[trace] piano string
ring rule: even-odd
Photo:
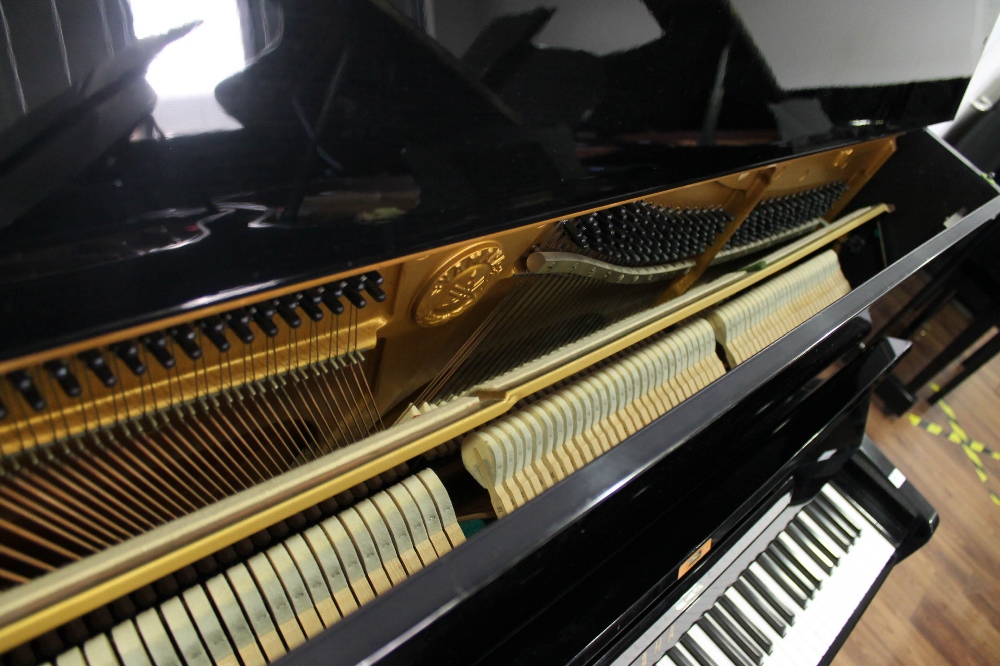
[[[488,487],[496,516],[503,516],[724,373],[712,339],[729,345],[730,311],[761,290],[730,302],[708,318],[725,322],[722,329],[697,321],[673,332],[667,329],[816,252],[850,230],[890,208],[879,206],[834,219],[893,149],[891,139],[828,152],[644,197],[253,296],[0,364],[9,381],[0,391],[8,415],[0,421],[2,459],[0,576],[10,590],[0,596],[0,647],[4,651],[43,634],[92,638],[92,630],[69,629],[85,612],[101,633],[111,630],[109,618],[133,622],[141,608],[108,611],[115,599],[174,577],[146,608],[164,603],[226,567],[241,566],[273,540],[288,538],[353,510],[428,465],[462,474],[446,464],[464,434],[503,431],[522,411],[560,403],[565,417],[576,414],[564,396],[582,396],[573,381],[616,387],[604,405],[570,425],[548,421],[568,445],[556,446],[536,421],[517,425],[516,444],[493,449],[491,464],[473,454],[469,472]],[[178,529],[184,554],[158,552],[130,573],[130,582],[121,586],[122,562],[137,562],[137,537],[159,538],[173,526],[198,524],[198,530]],[[800,307],[779,323],[760,315],[768,336],[754,336],[754,350],[798,324],[810,311]],[[647,364],[657,343],[679,360],[678,348],[697,349],[659,378]],[[246,507],[280,486],[286,502],[256,515]],[[843,294],[843,283],[826,282],[813,310]],[[724,262],[753,254],[758,260],[735,271]],[[794,271],[821,263],[829,277],[832,263],[822,255]],[[534,444],[517,433],[542,432]],[[107,556],[98,566],[88,564],[94,555]],[[410,570],[395,569],[394,584]],[[214,559],[203,572],[192,565]]]

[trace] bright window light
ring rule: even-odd
[[[158,96],[158,102],[153,114],[162,130],[169,136],[240,128],[239,123],[226,114],[214,99],[214,89],[219,82],[243,69],[245,61],[240,20],[236,0],[130,0],[135,34],[139,39],[164,33],[171,29],[197,21],[203,22],[188,34],[165,48],[149,66],[146,79]]]

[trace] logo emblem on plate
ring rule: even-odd
[[[503,268],[504,254],[499,244],[490,242],[474,246],[458,257],[452,259],[435,274],[417,301],[414,311],[414,321],[421,326],[435,326],[446,322],[468,310],[479,300],[499,277]]]

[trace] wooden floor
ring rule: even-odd
[[[1000,508],[989,498],[988,487],[1000,494],[1000,462],[980,453],[989,481],[982,484],[963,448],[946,437],[954,431],[944,409],[921,402],[911,411],[928,423],[936,423],[943,428],[938,436],[912,423],[908,417],[890,418],[873,409],[867,430],[882,450],[933,504],[940,514],[940,527],[930,543],[896,567],[834,661],[835,666],[883,664],[1000,664]],[[1000,356],[961,385],[946,400],[968,438],[1000,451]],[[897,371],[904,379],[914,374],[930,349],[939,348],[964,323],[960,312],[946,313],[930,323],[915,341],[913,352]],[[940,384],[949,377],[947,369],[938,380]]]

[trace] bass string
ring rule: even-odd
[[[94,552],[161,524],[235,491],[222,470],[242,467],[226,451],[232,447],[259,480],[291,462],[270,457],[270,471],[242,433],[251,433],[259,448],[272,456],[278,449],[261,445],[270,438],[257,436],[264,433],[254,415],[264,403],[277,423],[304,421],[285,383],[275,382],[267,391],[277,400],[281,415],[274,411],[272,403],[258,392],[255,406],[223,390],[230,416],[241,424],[238,428],[221,408],[211,409],[205,399],[210,384],[207,363],[203,357],[193,376],[194,398],[202,410],[196,411],[188,404],[184,381],[176,367],[166,375],[167,403],[187,405],[188,411],[174,407],[172,420],[161,404],[150,375],[140,377],[138,387],[139,409],[133,414],[124,384],[111,391],[112,420],[106,424],[96,405],[81,405],[83,432],[71,437],[59,437],[55,414],[50,414],[48,424],[58,445],[58,467],[41,465],[37,470],[0,490],[18,518],[40,529],[28,530],[0,515],[0,529],[26,540],[56,563],[77,558],[79,554],[41,535],[47,531],[84,553]],[[343,418],[344,426],[369,430],[383,427],[365,371],[357,366],[358,316],[350,312],[347,353],[330,355],[314,375],[329,389],[315,396],[315,383],[307,385],[303,374],[296,372],[292,389],[309,402],[300,403],[310,418],[323,422],[331,448],[339,439],[326,415],[333,415],[332,405],[347,404],[352,417]],[[230,389],[237,389],[230,355],[218,351],[220,387],[227,377]],[[14,550],[0,555],[25,563],[55,566],[29,553]],[[250,350],[244,348],[244,378],[257,380]],[[28,577],[0,566],[0,579],[23,583]],[[306,365],[319,366],[318,344],[310,339]],[[59,399],[55,408],[67,434],[69,427],[64,404]],[[339,346],[339,324],[331,318],[329,338]],[[276,348],[265,349],[265,361],[279,368]],[[302,351],[296,338],[293,370],[302,366]],[[20,429],[21,449],[35,454],[36,446],[28,446]],[[94,395],[89,373],[83,372],[88,394]],[[46,378],[47,394],[58,395],[52,382]],[[332,376],[342,400],[333,400]],[[121,377],[117,359],[111,358],[115,373]],[[354,430],[351,439],[363,437],[363,430]],[[143,362],[147,362],[146,350],[140,347]],[[224,439],[217,434],[224,431],[233,435]],[[285,429],[285,445],[292,439]]]

